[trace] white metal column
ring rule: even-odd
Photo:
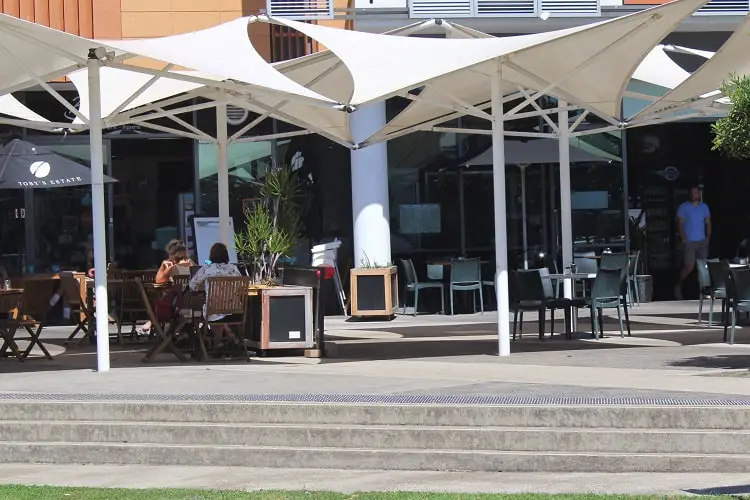
[[[227,130],[227,108],[226,104],[216,105],[217,149],[218,207],[220,230],[220,236],[221,242],[228,246],[232,246],[233,242],[230,239],[229,222],[230,218],[229,201],[228,145]]]
[[[558,117],[558,128],[560,180],[560,198],[562,262],[563,270],[569,269],[573,262],[572,210],[571,205],[570,162],[569,129],[567,103],[563,101],[558,101],[559,110]],[[564,296],[571,299],[573,295],[573,285],[572,280],[564,280]]]
[[[509,299],[509,284],[507,250],[506,190],[505,175],[504,120],[502,82],[502,65],[498,64],[497,70],[491,75],[492,133],[493,165],[494,213],[496,264],[496,272],[495,279],[498,315],[498,334],[499,356],[510,356],[510,322]]]
[[[354,263],[356,267],[365,262],[382,265],[391,261],[389,201],[388,178],[387,143],[383,142],[351,151],[352,207],[354,231]],[[385,101],[361,107],[350,115],[350,129],[355,143],[361,142],[386,125]]]
[[[110,368],[108,303],[107,292],[107,263],[106,215],[105,208],[103,151],[100,76],[100,69],[101,63],[92,49],[89,55],[88,63],[90,140],[91,174],[92,208],[95,284],[95,305],[97,341],[97,372],[107,372]]]

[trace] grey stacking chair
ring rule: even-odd
[[[484,309],[481,274],[481,263],[479,259],[451,259],[450,300],[451,315],[454,315],[454,292],[459,291],[469,291],[473,292],[474,311],[476,312],[476,293],[479,292],[480,305],[480,309],[483,314]]]
[[[413,315],[416,316],[419,302],[419,294],[420,290],[433,289],[439,290],[441,299],[441,313],[444,313],[445,309],[444,305],[444,285],[440,282],[419,282],[416,271],[412,259],[401,259],[401,262],[404,269],[406,281],[406,291],[414,293],[414,298]]]

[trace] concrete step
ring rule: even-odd
[[[329,404],[313,403],[152,402],[122,401],[66,402],[13,400],[0,402],[0,420],[39,421],[129,421],[174,422],[253,423],[320,423],[346,425],[414,425],[479,427],[500,425],[510,427],[673,429],[750,429],[750,407],[742,406],[576,406],[526,405],[522,406],[452,405]]]
[[[106,464],[203,465],[222,466],[399,470],[541,472],[732,472],[745,472],[750,469],[750,455],[695,454],[645,454],[477,451],[391,449],[364,449],[187,445],[90,443],[58,443],[4,442],[0,445],[0,462],[9,463]]]
[[[367,448],[381,450],[413,449],[426,450],[570,452],[665,453],[708,454],[744,454],[750,450],[750,430],[695,430],[611,429],[584,429],[484,427],[480,428],[436,426],[353,426],[310,424],[228,424],[194,423],[106,422],[3,421],[0,427],[0,442],[79,442],[180,445],[198,445],[274,447],[293,446],[304,448],[331,448],[350,449]]]

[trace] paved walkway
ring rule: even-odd
[[[140,362],[146,345],[134,344],[113,348],[111,373],[103,374],[91,373],[96,361],[92,346],[63,346],[62,341],[70,328],[51,328],[46,334],[56,360],[31,359],[21,365],[13,360],[0,360],[0,393],[33,393],[127,395],[136,398],[146,395],[214,395],[228,397],[235,395],[365,394],[376,395],[412,394],[513,397],[608,398],[689,398],[735,400],[750,400],[747,370],[750,366],[750,336],[747,328],[738,330],[738,345],[721,344],[722,330],[697,324],[695,302],[646,304],[632,309],[633,337],[620,338],[615,319],[607,319],[607,338],[566,340],[559,337],[542,342],[532,333],[513,343],[511,357],[497,358],[496,315],[399,317],[391,322],[353,322],[340,318],[328,318],[326,323],[332,356],[321,361],[295,357],[256,358],[249,362],[179,363],[169,353],[147,366]],[[526,331],[533,331],[535,320],[530,317]],[[589,328],[585,317],[580,328]]]
[[[750,493],[750,474],[663,474],[641,473],[602,474],[564,473],[492,473],[434,472],[266,469],[160,466],[72,466],[4,464],[0,471],[0,484],[38,484],[42,477],[45,484],[60,486],[145,488],[190,488],[236,490],[280,490],[335,491],[345,493],[368,491],[418,491],[468,493],[569,493],[684,495],[689,494],[720,494],[745,495]]]

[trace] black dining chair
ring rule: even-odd
[[[727,313],[731,308],[731,331],[729,341],[730,345],[734,344],[737,315],[742,312],[746,313],[750,312],[750,269],[742,268],[744,269],[730,269],[726,286],[728,301]],[[724,340],[726,343],[726,334],[727,326],[725,321],[724,330]]]
[[[538,312],[539,332],[540,341],[544,339],[545,330],[544,326],[546,311],[550,309],[550,333],[554,334],[554,310],[563,309],[565,314],[566,338],[571,336],[569,332],[571,304],[568,299],[555,297],[551,281],[546,287],[542,273],[550,274],[547,268],[540,270],[520,270],[513,273],[513,293],[515,299],[513,336],[514,340],[520,315],[520,333],[523,330],[523,311],[534,311]]]
[[[726,342],[727,338],[728,314],[728,302],[727,281],[731,267],[727,261],[722,261],[708,260],[706,263],[710,280],[710,286],[712,298],[721,300],[721,316],[724,327],[724,336],[723,341]],[[712,326],[713,300],[712,300],[709,307],[709,326]]]

